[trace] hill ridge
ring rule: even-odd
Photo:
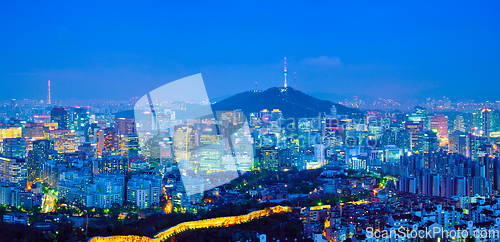
[[[330,114],[331,107],[335,105],[338,115],[358,115],[362,113],[360,110],[346,107],[342,105],[326,100],[321,100],[289,87],[287,88],[272,87],[263,91],[248,91],[236,94],[219,102],[213,103],[212,106],[213,111],[230,111],[239,109],[248,116],[250,113],[259,112],[265,109],[271,110],[278,109],[282,112],[285,117],[301,118],[304,117],[317,117],[320,113],[323,117],[325,113]]]

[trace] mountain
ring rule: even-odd
[[[336,105],[338,115],[354,115],[358,116],[363,114],[360,110],[346,107],[342,105],[334,103],[330,101],[318,99],[292,88],[283,89],[283,88],[274,87],[263,91],[249,91],[240,93],[216,103],[212,104],[213,111],[229,111],[239,109],[241,109],[248,117],[251,112],[259,112],[264,109],[272,110],[275,109],[279,109],[285,117],[301,118],[304,117],[317,117],[320,112],[322,116],[330,113],[332,105]]]

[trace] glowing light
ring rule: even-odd
[[[168,229],[159,233],[152,238],[132,235],[128,236],[93,237],[90,241],[91,242],[125,241],[154,242],[158,242],[165,241],[175,235],[188,230],[221,227],[227,227],[248,222],[257,219],[271,215],[271,214],[288,212],[292,211],[292,207],[276,206],[262,210],[255,211],[245,215],[237,216],[215,218],[181,223]]]

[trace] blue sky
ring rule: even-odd
[[[141,96],[160,85],[197,73],[202,74],[210,97],[218,97],[253,89],[257,81],[259,89],[283,85],[283,56],[287,56],[289,83],[293,83],[293,72],[296,72],[297,88],[308,93],[321,92],[341,94],[352,93],[388,98],[402,99],[425,94],[495,99],[500,91],[499,3],[494,1],[484,2],[449,1],[436,3],[432,1],[315,1],[311,4],[304,1],[207,1],[179,3],[142,3],[122,1],[112,2],[30,2],[0,1],[0,100],[28,98],[46,99],[46,81],[51,79],[53,98],[58,99],[127,99],[133,96]]]

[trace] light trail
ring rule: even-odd
[[[173,236],[189,230],[213,228],[220,227],[229,227],[235,225],[249,222],[253,220],[268,216],[274,214],[293,211],[291,207],[281,206],[275,206],[267,209],[255,211],[245,215],[215,218],[181,223],[157,234],[153,238],[142,236],[137,236],[133,235],[125,236],[96,237],[91,238],[88,242],[113,242],[117,241],[124,242],[130,241],[149,242],[160,242],[165,241]]]
[[[44,195],[42,198],[42,213],[46,213],[54,211],[54,207],[57,202],[57,193],[55,190],[49,189]]]

